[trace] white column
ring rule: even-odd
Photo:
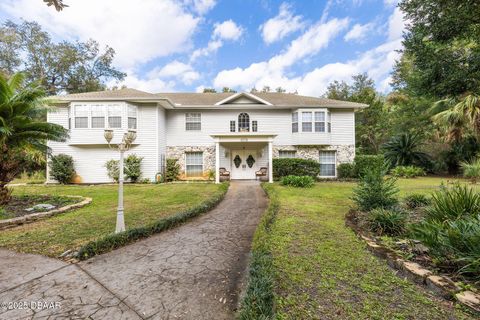
[[[116,228],[115,233],[117,233],[125,231],[124,212],[123,194],[124,172],[124,148],[123,143],[122,141],[122,145],[119,146],[120,151],[119,170],[119,175],[118,204],[117,213]]]
[[[269,179],[269,183],[273,183],[273,160],[272,162],[273,154],[272,145],[272,141],[269,141],[268,144],[268,156],[269,166],[268,171]]]
[[[220,146],[219,142],[216,142],[215,153],[216,153],[215,168],[215,183],[220,183],[220,175],[219,171],[220,165]]]

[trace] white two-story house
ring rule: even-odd
[[[362,104],[283,93],[165,93],[153,94],[131,89],[73,94],[57,97],[56,110],[48,113],[48,121],[62,125],[70,130],[70,138],[65,142],[48,142],[53,154],[67,154],[73,157],[78,183],[100,183],[111,182],[104,164],[109,160],[118,158],[118,152],[109,148],[104,136],[104,129],[111,129],[114,133],[113,143],[118,143],[126,130],[136,130],[138,136],[129,152],[142,157],[142,177],[153,180],[165,170],[166,158],[177,158],[181,168],[181,179],[203,179],[214,174],[219,182],[219,171],[229,171],[231,179],[256,179],[255,172],[262,168],[267,172],[266,178],[272,182],[272,159],[280,157],[295,157],[318,161],[321,177],[335,177],[337,164],[353,161],[355,154],[355,111],[368,106]]]

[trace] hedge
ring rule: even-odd
[[[310,176],[315,178],[319,175],[320,171],[320,167],[319,162],[313,160],[309,160],[296,158],[278,158],[272,159],[273,169],[273,175],[274,179],[279,179],[286,176]]]
[[[246,291],[241,303],[239,313],[239,319],[243,320],[260,319],[274,319],[274,296],[273,292],[274,284],[274,272],[273,259],[270,246],[271,229],[280,208],[278,196],[272,185],[268,184],[261,184],[271,201],[258,226],[255,233],[252,245],[252,253],[249,267],[248,280]]]
[[[171,216],[161,219],[154,223],[146,226],[130,229],[126,231],[114,234],[110,234],[99,239],[90,242],[80,248],[76,257],[80,260],[85,260],[99,254],[105,253],[113,250],[138,240],[169,229],[179,225],[214,208],[218,203],[222,201],[228,189],[229,185],[228,183],[223,183],[221,187],[221,193],[216,195],[196,206]]]
[[[355,168],[355,176],[358,177],[364,174],[367,169],[372,168],[380,168],[384,166],[385,161],[383,155],[357,155],[355,158],[354,162]]]

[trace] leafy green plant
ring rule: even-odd
[[[70,183],[75,175],[74,162],[72,157],[68,155],[64,154],[59,154],[57,155],[51,156],[51,160],[49,161],[50,175],[53,178],[57,181],[62,184],[66,184]]]
[[[370,168],[380,168],[384,166],[385,161],[383,155],[357,155],[355,158],[354,162],[355,174],[354,172],[355,177],[359,177],[364,174],[364,172]]]
[[[300,159],[296,158],[277,158],[272,160],[273,164],[273,175],[275,179],[279,179],[283,177],[291,175],[298,176],[309,176],[315,178],[319,175],[320,171],[320,167],[319,163],[313,160]]]
[[[405,213],[398,210],[391,210],[380,208],[378,208],[371,211],[368,216],[368,225],[371,231],[376,233],[381,236],[382,235],[396,236],[403,234],[406,228],[406,220],[407,218]]]
[[[463,172],[463,176],[468,179],[470,179],[472,183],[476,183],[477,179],[479,179],[480,177],[480,159],[478,158],[469,163],[467,162],[461,162],[461,167]]]
[[[172,159],[167,159],[166,162],[165,181],[169,182],[178,180],[178,178],[180,174],[180,166],[178,163],[178,159]]]
[[[281,179],[281,184],[287,186],[291,186],[299,188],[309,188],[313,186],[315,181],[312,177],[308,176],[286,176]]]
[[[393,166],[426,165],[429,161],[429,156],[424,152],[420,150],[422,144],[422,140],[420,136],[416,134],[405,133],[397,136],[393,137],[390,141],[383,145],[384,155],[385,159]]]
[[[337,166],[337,174],[339,178],[347,179],[356,178],[355,167],[354,163],[342,163]]]
[[[444,187],[432,196],[432,204],[426,211],[425,220],[417,224],[412,226],[412,235],[415,239],[419,240],[430,249],[430,253],[434,256],[441,266],[456,270],[458,273],[480,279],[480,195],[466,186],[456,185],[451,188]]]
[[[142,173],[141,170],[141,163],[143,159],[142,157],[139,157],[134,154],[131,154],[125,158],[124,163],[124,178],[134,183],[138,182],[139,179]],[[110,160],[106,162],[105,166],[107,169],[107,175],[112,179],[117,182],[119,178],[119,160]]]
[[[412,178],[426,175],[425,171],[423,168],[415,166],[398,166],[391,170],[391,175],[395,177],[410,178]]]
[[[368,211],[378,208],[390,208],[398,203],[397,194],[399,190],[396,185],[396,179],[391,177],[386,178],[385,175],[387,171],[386,166],[375,168],[368,168],[360,178],[359,182],[353,191],[353,195],[352,199],[361,210]]]
[[[431,204],[431,198],[426,195],[422,194],[409,194],[411,195],[407,195],[404,199],[405,205],[410,209],[414,209],[427,206]]]

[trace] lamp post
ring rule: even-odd
[[[119,167],[119,176],[118,203],[116,225],[115,233],[117,233],[125,231],[124,213],[123,198],[124,167],[124,152],[129,150],[136,138],[136,133],[134,130],[130,130],[123,135],[122,142],[116,145],[112,145],[111,142],[114,136],[113,130],[105,130],[104,136],[110,148],[114,150],[118,150],[120,152]]]

